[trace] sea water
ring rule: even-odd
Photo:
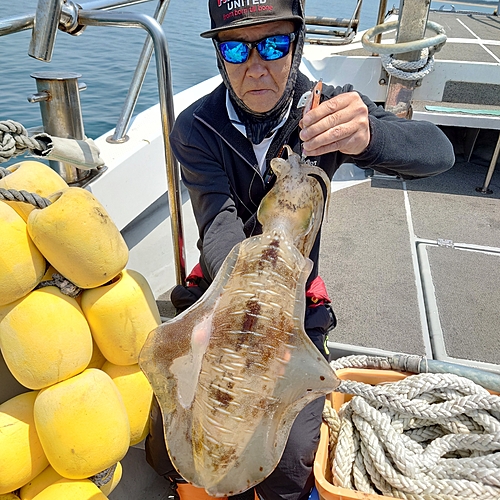
[[[80,81],[87,85],[87,89],[80,94],[86,136],[94,138],[106,133],[116,125],[127,92],[146,37],[145,31],[137,28],[123,28],[90,26],[79,36],[71,36],[62,32],[57,33],[54,52],[50,64],[38,61],[28,56],[31,31],[25,31],[0,38],[0,121],[10,119],[21,123],[28,128],[41,125],[39,105],[27,102],[27,96],[36,92],[36,81],[29,76],[34,72],[49,71],[63,71],[81,74]],[[181,91],[218,73],[212,40],[200,38],[199,33],[210,28],[206,0],[171,0],[163,25],[168,43],[174,93]],[[355,7],[355,0],[306,0],[306,11],[308,15],[327,15],[331,17],[351,17]],[[153,55],[134,113],[142,111],[158,102],[158,89]],[[0,0],[0,19],[36,12],[37,0]],[[363,4],[362,29],[376,24],[378,0],[365,0]],[[158,3],[154,1],[126,8],[127,10],[153,15]],[[85,0],[81,0],[80,4],[85,5]]]
[[[36,92],[36,82],[30,76],[33,72],[48,71],[62,71],[82,74],[80,80],[87,85],[87,90],[81,93],[82,110],[86,136],[94,138],[106,133],[115,126],[117,121],[147,34],[143,30],[136,28],[98,27],[90,26],[79,36],[72,36],[58,31],[52,60],[49,64],[28,57],[31,30],[0,37],[0,121],[9,119],[20,122],[27,128],[41,126],[40,105],[28,103],[27,96]],[[171,0],[163,24],[169,48],[174,93],[181,91],[218,73],[212,40],[200,38],[199,33],[209,28],[207,0]],[[340,18],[351,18],[356,5],[356,0],[306,0],[306,14]],[[158,88],[153,57],[135,109],[135,115],[158,102]],[[37,6],[37,0],[0,0],[0,19],[34,13]],[[362,5],[360,31],[376,25],[379,0],[364,0]],[[158,2],[153,1],[126,8],[127,10],[153,15]],[[399,0],[394,0],[394,5],[399,6]],[[78,2],[85,7],[85,0]],[[388,2],[388,9],[394,6]]]

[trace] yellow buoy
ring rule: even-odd
[[[99,369],[87,369],[82,373],[62,382],[41,390],[35,402],[34,413],[36,428],[45,453],[52,467],[65,478],[80,479],[92,476],[110,467],[122,459],[128,450],[130,439],[130,429],[127,412],[120,394],[110,377]]]
[[[23,385],[31,389],[40,389],[69,378],[83,371],[89,364],[92,354],[92,336],[87,322],[76,300],[65,295],[54,285],[33,291],[17,301],[0,308],[0,347],[6,363],[13,376]]]
[[[6,168],[13,173],[7,175],[0,180],[0,187],[7,189],[24,190],[30,193],[36,194],[42,197],[46,197],[57,191],[68,187],[64,179],[51,168],[43,163],[36,161],[22,161]],[[20,202],[15,202],[5,201],[26,221],[29,214],[34,208],[31,204]]]
[[[81,298],[82,309],[90,326],[92,334],[102,353],[107,360],[118,365],[130,365],[138,363],[139,354],[149,333],[161,323],[157,305],[152,292],[145,278],[138,272],[131,270],[125,270],[108,285],[84,291]]]
[[[35,500],[106,500],[108,497],[91,481],[87,479],[77,480],[72,480],[63,478],[48,486],[32,499]]]
[[[0,405],[0,494],[11,493],[30,481],[45,469],[49,464],[36,431],[34,419],[34,404],[38,393],[31,391],[14,397]]]
[[[130,446],[135,445],[144,439],[148,433],[149,429],[149,415],[153,396],[153,392],[148,380],[140,368],[138,364],[126,366],[121,366],[106,362],[101,369],[110,376],[116,385],[122,396],[127,412],[129,418],[131,435],[130,436]]]
[[[59,480],[64,478],[59,474],[49,465],[39,474],[25,485],[20,488],[19,494],[21,500],[33,500],[34,497],[50,485]]]
[[[107,360],[106,359],[95,342],[94,338],[93,340],[92,338],[92,356],[87,368],[96,368],[101,369],[104,364]]]
[[[104,284],[119,274],[124,268],[128,259],[128,249],[122,236],[104,208],[92,194],[84,189],[71,187],[48,196],[52,204],[45,208],[32,210],[28,218],[28,231],[33,241],[51,265],[69,280],[81,288],[93,288]]]
[[[54,470],[50,465],[45,469],[32,480],[19,489],[20,500],[32,500],[42,491],[50,485],[64,478]],[[105,484],[99,487],[104,495],[109,495],[116,487],[121,479],[123,470],[120,462],[118,462],[115,469],[111,480]],[[4,500],[2,496],[0,496],[0,500]]]
[[[46,260],[37,248],[28,233],[26,224],[19,214],[11,207],[0,200],[0,306],[13,302],[27,294],[38,285],[45,271],[47,264]]]
[[[118,462],[114,472],[113,475],[112,479],[107,483],[101,486],[100,489],[105,495],[109,496],[109,495],[116,487],[119,483],[122,477],[123,471],[123,470],[122,466],[120,462]]]

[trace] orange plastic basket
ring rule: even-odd
[[[210,496],[209,496],[204,489],[196,487],[188,483],[181,483],[177,485],[177,491],[181,499],[182,500],[211,500],[215,498]],[[228,497],[224,497],[218,500],[226,500]]]
[[[321,500],[394,500],[394,497],[389,497],[373,494],[369,494],[334,486],[326,478],[328,463],[328,449],[329,433],[327,425],[323,423],[321,429],[321,436],[319,445],[314,464],[314,470],[316,485]],[[387,370],[357,369],[342,369],[335,372],[340,379],[358,381],[373,385],[385,382],[395,382],[404,379],[408,374]],[[332,393],[330,396],[330,401],[334,409],[339,410],[342,404],[351,399],[350,395],[338,393]]]
[[[196,487],[188,483],[179,483],[177,492],[182,500],[227,500],[227,497],[224,497],[216,499],[212,496],[208,495],[204,489]],[[255,500],[258,500],[257,496],[255,496]]]

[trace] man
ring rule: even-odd
[[[262,230],[255,216],[260,202],[275,181],[268,165],[286,143],[296,152],[305,154],[331,177],[340,165],[346,161],[407,179],[429,176],[450,168],[454,162],[452,146],[442,132],[431,123],[404,120],[386,112],[347,85],[342,88],[324,86],[320,104],[302,118],[302,110],[297,108],[298,99],[314,85],[298,71],[303,49],[305,28],[303,7],[300,0],[264,0],[245,2],[245,7],[235,7],[236,2],[225,0],[208,0],[212,28],[200,36],[213,39],[223,84],[188,108],[178,117],[171,135],[172,148],[181,165],[183,180],[189,191],[198,227],[202,291],[214,278],[233,245]],[[313,484],[312,465],[318,441],[324,397],[307,406],[296,419],[281,461],[275,471],[254,490],[265,500],[306,500]],[[327,331],[334,325],[334,317],[328,307],[329,300],[318,274],[319,236],[309,256],[315,264],[308,281],[310,299],[305,318],[305,330],[320,351],[326,356],[324,343]],[[181,304],[183,289],[179,287],[172,292],[172,300],[180,309],[189,305],[190,299]]]

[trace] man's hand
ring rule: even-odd
[[[336,96],[322,103],[307,113],[299,124],[301,128],[300,137],[303,142],[303,153],[308,156],[315,156],[336,151],[351,155],[357,155],[363,152],[369,144],[370,138],[370,132],[367,108],[357,92],[348,92]]]

